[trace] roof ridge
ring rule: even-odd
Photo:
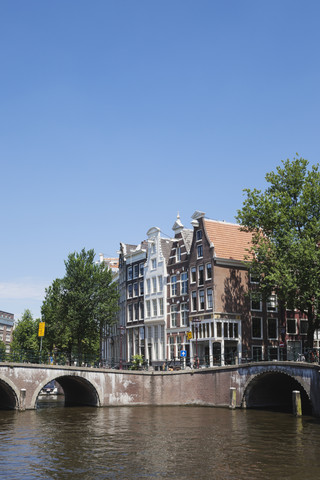
[[[236,223],[224,221],[225,220],[217,220],[206,218],[203,219],[206,221],[208,221],[218,223],[225,225],[230,225],[234,226],[241,227],[241,225]]]

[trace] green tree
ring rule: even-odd
[[[0,341],[0,361],[4,361],[6,356],[6,345],[1,339]]]
[[[39,319],[34,320],[32,314],[29,309],[26,309],[23,314],[21,318],[18,322],[13,331],[12,337],[11,348],[11,352],[14,356],[18,355],[22,359],[29,359],[30,361],[38,357],[39,353],[39,346],[38,331]]]
[[[99,355],[100,338],[104,329],[115,321],[118,308],[118,294],[116,285],[112,280],[111,270],[107,266],[94,263],[95,254],[93,250],[83,250],[79,253],[75,252],[69,255],[65,262],[66,272],[63,279],[56,279],[46,291],[46,296],[42,308],[42,317],[46,324],[46,330],[47,334],[46,343],[48,349],[67,352],[70,362],[73,355],[81,360],[86,356]]]
[[[317,164],[308,169],[308,161],[302,158],[294,158],[293,161],[287,160],[282,162],[282,166],[277,167],[276,172],[268,173],[265,178],[269,185],[265,191],[245,189],[246,197],[242,210],[238,211],[237,219],[246,231],[253,232],[253,244],[248,256],[249,267],[252,273],[260,277],[259,289],[265,299],[271,294],[276,292],[283,316],[286,309],[296,308],[303,313],[307,312],[308,318],[308,335],[307,342],[309,347],[313,347],[313,338],[315,329],[319,327],[320,275],[320,175]]]

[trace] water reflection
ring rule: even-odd
[[[310,417],[296,418],[289,414],[255,411],[235,410],[200,407],[143,407],[81,408],[50,408],[24,412],[0,412],[1,437],[0,470],[6,479],[110,479],[114,480],[139,479],[197,479],[204,480],[247,479],[317,479],[319,469],[320,423]]]

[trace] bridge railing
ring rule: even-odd
[[[0,355],[0,362],[30,363],[35,364],[103,368],[129,370],[151,370],[166,371],[213,367],[218,366],[265,361],[296,361],[314,363],[320,363],[319,358],[319,351],[316,349],[305,350],[304,354],[298,351],[287,350],[279,348],[278,350],[273,350],[266,352],[264,356],[258,355],[253,356],[251,351],[243,351],[241,357],[233,352],[221,354],[187,357],[176,357],[159,361],[152,361],[145,359],[138,364],[134,361],[127,362],[118,358],[111,357],[102,361],[96,356],[84,355],[80,358],[74,355],[70,358],[63,352],[57,352],[53,355],[41,354],[36,355],[30,352],[11,352]]]

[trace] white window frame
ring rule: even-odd
[[[181,283],[181,295],[187,295],[188,293],[188,276],[187,272],[182,272],[181,275],[180,279]]]
[[[278,340],[279,336],[279,331],[278,318],[270,317],[268,318],[267,319],[267,334],[268,340]],[[271,320],[276,322],[276,329],[277,335],[278,336],[274,337],[269,336],[269,321]]]
[[[211,263],[207,263],[206,266],[206,280],[211,280],[212,278],[212,265]],[[210,278],[208,275],[208,270],[210,270]]]
[[[213,290],[212,288],[208,288],[206,291],[207,298],[206,302],[207,300],[207,309],[212,309],[213,307]],[[209,295],[209,292],[211,292],[211,295]],[[208,300],[211,298],[211,301]]]
[[[170,278],[171,287],[170,291],[171,293],[171,297],[173,297],[177,296],[177,275],[172,275]]]
[[[261,312],[262,310],[262,298],[261,294],[257,293],[253,294],[251,294],[250,301],[251,312],[252,311],[257,311]],[[259,309],[253,308],[252,308],[253,306],[252,302],[255,301],[259,301],[260,305]],[[256,297],[257,300],[256,300],[252,297]]]
[[[252,316],[251,323],[251,338],[254,339],[263,339],[263,318],[261,317]],[[253,319],[260,320],[260,336],[254,336],[253,333]]]

